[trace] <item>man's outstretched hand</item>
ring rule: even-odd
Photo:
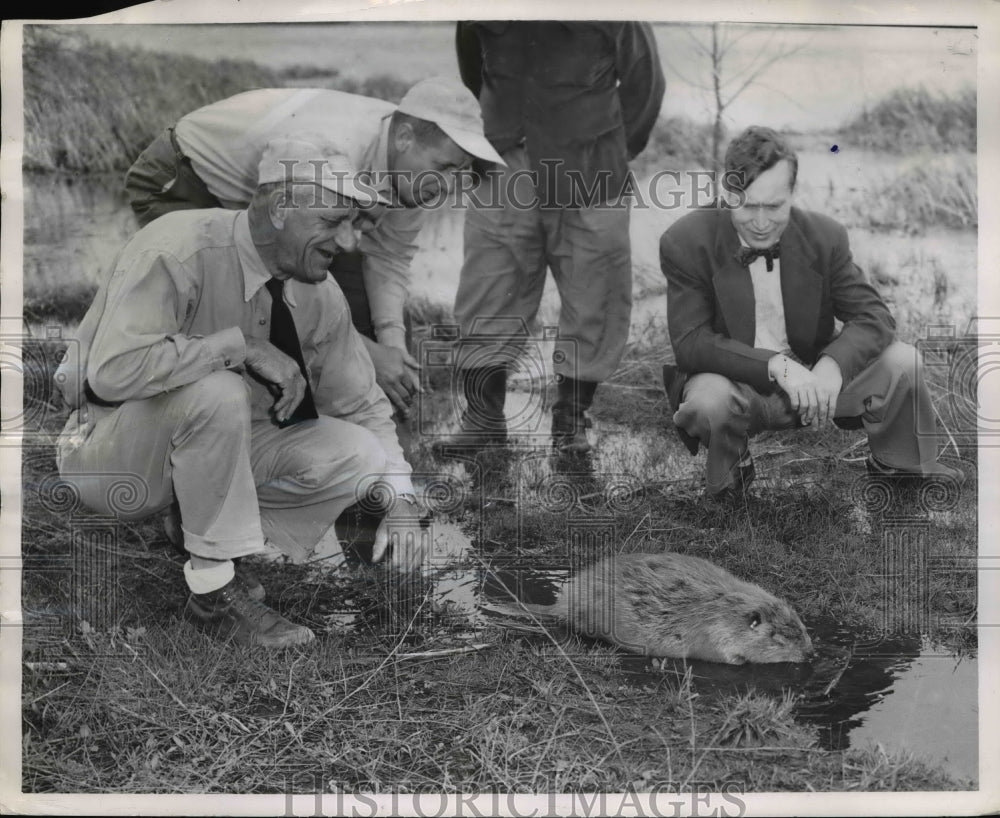
[[[421,520],[427,516],[427,511],[419,502],[401,496],[395,498],[392,506],[377,528],[372,553],[372,563],[378,563],[384,559],[390,543],[390,528],[394,539],[387,563],[387,567],[406,573],[420,570],[431,552],[430,529],[421,525]]]

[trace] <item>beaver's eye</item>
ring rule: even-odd
[[[749,625],[750,629],[754,629],[760,625],[762,620],[761,619],[760,613],[755,611],[750,618]]]

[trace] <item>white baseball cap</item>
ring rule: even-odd
[[[484,135],[482,115],[478,100],[459,80],[445,77],[434,77],[419,81],[410,88],[397,107],[398,112],[433,122],[462,149],[476,157],[500,164],[506,164]]]
[[[258,167],[258,185],[277,182],[312,183],[353,200],[363,207],[370,207],[377,204],[388,204],[363,177],[359,175],[347,156],[325,150],[316,142],[292,138],[279,138],[271,141],[265,149]]]

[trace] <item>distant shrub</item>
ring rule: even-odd
[[[924,87],[896,88],[873,106],[841,129],[841,134],[861,146],[896,153],[905,153],[924,148],[939,151],[976,151],[977,105],[975,88],[967,87],[953,95],[933,94]]]
[[[684,117],[659,118],[653,129],[645,149],[632,163],[634,171],[640,176],[661,168],[668,164],[684,164],[699,168],[708,168],[712,166],[712,123],[699,123]]]
[[[24,168],[31,170],[62,170],[98,172],[124,171],[160,130],[198,107],[253,88],[272,87],[278,84],[274,73],[250,61],[208,60],[98,44],[79,34],[30,25],[24,28],[24,113],[25,127]]]
[[[321,67],[309,64],[295,64],[282,68],[277,71],[277,75],[280,79],[293,81],[310,79],[322,77],[333,78],[339,76],[339,70],[331,67]]]
[[[23,316],[28,323],[42,325],[51,323],[76,324],[81,320],[92,302],[97,289],[97,285],[87,282],[65,282],[57,289],[26,287],[23,299]]]
[[[796,202],[801,207],[826,213],[850,227],[859,227],[870,230],[899,230],[912,233],[931,228],[974,229],[978,224],[977,156],[970,152],[942,153],[923,150],[903,158],[891,159],[883,153],[880,160],[872,164],[866,179],[860,184],[851,179],[843,180],[830,176],[825,183],[806,185],[796,192]]]
[[[328,87],[349,93],[381,99],[394,103],[398,103],[417,79],[405,80],[395,76],[384,74],[380,74],[368,78],[358,79],[347,77],[338,77],[325,85]]]
[[[870,225],[877,228],[892,228],[915,229],[931,227],[974,228],[978,223],[977,175],[975,154],[959,154],[927,158],[904,171],[890,181],[874,195],[867,195],[868,216]]]

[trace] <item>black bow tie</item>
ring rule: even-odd
[[[734,257],[736,261],[746,268],[758,257],[763,257],[766,262],[766,268],[768,272],[774,271],[773,262],[779,257],[780,247],[778,242],[767,248],[759,249],[741,246],[737,251]]]

